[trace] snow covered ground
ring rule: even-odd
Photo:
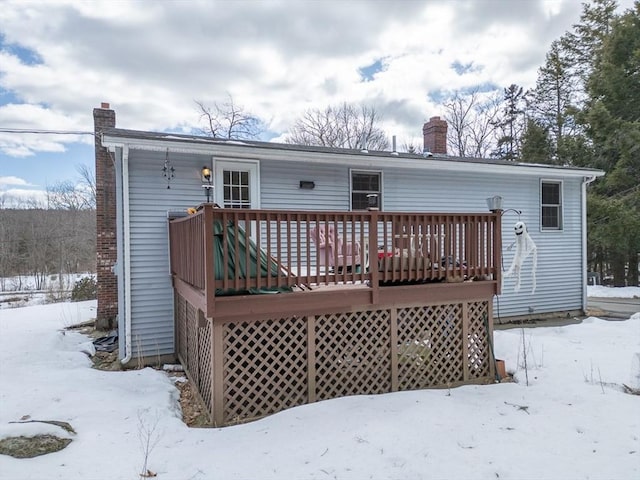
[[[124,372],[96,371],[84,352],[88,338],[64,328],[95,316],[95,301],[31,306],[0,311],[0,437],[49,433],[74,439],[63,451],[30,459],[16,459],[0,454],[0,479],[137,479],[146,458],[141,440],[151,440],[147,468],[161,480],[230,479],[538,479],[640,479],[640,397],[624,393],[622,383],[632,388],[640,388],[640,312],[625,321],[609,322],[592,317],[574,326],[503,330],[495,333],[495,351],[515,376],[516,383],[341,398],[295,408],[252,423],[219,429],[190,429],[181,422],[177,390],[166,373],[148,368]],[[12,424],[25,416],[38,420],[68,421],[78,434],[72,435],[55,426],[41,423]],[[523,340],[527,350],[528,370],[524,371]]]
[[[46,304],[68,299],[75,284],[79,280],[85,277],[91,277],[95,279],[95,274],[88,273],[81,273],[57,275],[51,275],[44,277],[38,286],[33,276],[4,277],[0,279],[0,310],[8,308],[17,308],[26,306]]]
[[[588,297],[611,298],[640,298],[640,287],[617,287],[595,286],[588,286],[587,291]]]

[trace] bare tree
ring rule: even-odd
[[[494,150],[496,138],[496,126],[500,111],[501,98],[499,92],[493,92],[489,94],[482,94],[477,88],[467,93],[456,91],[443,105],[445,110],[444,117],[449,126],[448,145],[451,154],[463,157],[477,157],[484,158],[489,156],[490,152]]]
[[[20,279],[24,274],[34,277],[36,289],[41,289],[45,287],[47,276],[55,273],[62,287],[62,274],[90,271],[95,271],[95,178],[93,172],[87,167],[82,165],[77,167],[81,178],[74,181],[63,181],[47,187],[45,203],[34,197],[24,198],[13,197],[7,194],[0,195],[0,290],[7,287],[5,279],[14,276]]]
[[[402,151],[412,154],[422,154],[423,149],[412,140],[411,141],[405,142],[403,143],[402,147]]]
[[[77,211],[80,210],[94,210],[96,205],[96,182],[94,172],[87,165],[82,164],[75,166],[80,176],[80,177],[74,181],[70,180],[60,181],[46,187],[46,201],[48,209],[57,209]]]
[[[18,245],[16,237],[16,232],[20,223],[14,217],[10,215],[9,211],[4,209],[0,209],[0,291],[5,291],[7,279],[15,274],[18,261],[16,252]]]
[[[81,164],[76,167],[78,172],[80,175],[80,179],[77,185],[86,192],[85,197],[89,208],[95,209],[96,205],[96,182],[95,175],[94,171],[89,168],[86,164]]]
[[[95,190],[92,198],[91,191],[88,191],[80,185],[71,181],[67,180],[54,183],[53,185],[47,186],[47,203],[49,209],[54,209],[71,210],[73,211],[91,209],[95,206]]]
[[[346,103],[334,106],[329,106],[324,109],[309,109],[297,120],[287,136],[285,142],[292,144],[326,146],[340,148],[383,150],[388,149],[389,143],[386,134],[379,126],[382,117],[374,107],[363,105],[358,106]]]
[[[243,106],[236,104],[231,95],[228,95],[228,99],[222,103],[214,102],[213,107],[207,106],[204,102],[196,100],[195,102],[200,112],[200,120],[205,126],[201,129],[204,134],[219,138],[232,139],[256,139],[263,131],[262,123],[258,117],[246,111]]]
[[[58,256],[56,250],[58,250],[56,242],[49,240],[47,236],[57,236],[60,231],[60,222],[58,216],[47,210],[36,209],[31,211],[31,221],[22,233],[21,246],[26,249],[23,253],[26,261],[27,269],[27,273],[33,277],[35,282],[35,288],[39,290],[44,288],[46,277],[49,273],[56,271],[55,264]]]
[[[36,208],[12,208],[10,209],[0,209],[0,290],[6,287],[3,278],[16,276],[29,275],[36,280],[36,288],[41,289],[45,283],[46,276],[55,273],[60,279],[62,274],[95,271],[95,210],[59,210]]]

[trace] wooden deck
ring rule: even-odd
[[[404,302],[423,301],[426,295],[432,302],[491,296],[499,292],[501,283],[500,256],[500,215],[495,213],[451,214],[359,212],[327,212],[218,209],[209,204],[202,206],[196,214],[170,222],[171,269],[175,288],[209,318],[248,318],[261,313],[278,314],[316,312],[318,307],[336,309],[357,305],[364,307],[394,300]],[[359,265],[330,268],[320,264],[338,264],[340,258],[321,258],[330,254],[317,248],[309,232],[319,225],[334,229],[343,240],[361,245]],[[257,263],[249,248],[242,248],[245,240],[253,243],[268,268],[255,268],[252,276],[232,267],[241,260],[246,265]],[[279,289],[292,289],[287,293],[257,295],[223,295],[219,293]],[[214,235],[214,225],[225,226]]]
[[[175,286],[176,351],[209,414],[213,425],[221,426],[244,422],[297,405],[346,395],[369,394],[493,381],[495,372],[492,348],[492,297],[500,290],[500,213],[447,214],[367,212],[316,212],[219,209],[205,204],[195,214],[170,221],[171,270]],[[359,254],[344,264],[346,250],[322,250],[312,232],[320,227],[339,236],[341,242],[359,246]]]

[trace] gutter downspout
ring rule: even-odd
[[[131,279],[130,256],[130,226],[129,193],[128,162],[129,149],[128,145],[123,145],[122,159],[123,219],[123,236],[124,250],[122,259],[124,268],[124,297],[125,309],[124,314],[125,352],[125,356],[120,361],[122,365],[126,365],[132,358],[131,325]]]
[[[582,277],[583,291],[582,308],[585,313],[588,305],[587,294],[587,284],[588,280],[587,275],[587,214],[587,185],[596,180],[597,176],[593,175],[588,177],[583,177],[582,186],[582,217],[581,221],[582,225],[582,232],[581,236],[582,248]]]

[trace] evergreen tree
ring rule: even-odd
[[[592,219],[593,228],[602,232],[599,238],[603,238],[603,249],[611,265],[615,285],[638,284],[638,253],[640,249],[640,24],[640,1],[636,1],[634,7],[612,21],[610,33],[603,40],[602,45],[595,58],[592,71],[587,83],[589,96],[584,117],[588,124],[587,132],[593,144],[597,166],[607,171],[607,175],[597,184],[592,203],[602,205],[597,211],[601,216]]]
[[[583,9],[579,23],[574,25],[574,31],[566,33],[561,40],[569,57],[573,72],[580,80],[580,92],[584,93],[586,89],[585,85],[593,69],[595,58],[601,47],[604,39],[611,32],[611,25],[616,16],[616,10],[618,5],[616,0],[593,0],[592,3],[583,3]]]
[[[582,132],[573,135],[564,137],[561,145],[562,153],[561,155],[567,165],[571,165],[576,167],[591,168],[599,168],[595,166],[593,146],[588,137]]]
[[[638,122],[640,111],[640,2],[636,1],[634,8],[624,13],[613,25],[611,33],[603,45],[601,52],[596,58],[593,72],[589,79],[588,85],[591,98],[596,102],[601,101],[607,110],[622,122]]]
[[[549,135],[548,128],[541,125],[533,119],[529,119],[522,140],[521,158],[523,162],[549,164],[552,160],[552,147]]]
[[[493,155],[499,158],[513,161],[520,157],[521,143],[521,139],[525,126],[524,120],[525,106],[525,97],[522,87],[514,84],[504,89],[503,108],[503,116],[497,124],[500,134],[497,143],[497,148]]]
[[[576,110],[577,80],[571,69],[571,58],[567,53],[562,42],[557,40],[552,43],[551,48],[546,57],[545,64],[539,69],[537,82],[533,94],[532,110],[534,115],[542,126],[548,128],[553,145],[553,153],[554,163],[561,164],[567,164],[564,146],[564,137],[576,133]]]
[[[555,163],[563,165],[585,165],[585,158],[593,158],[588,147],[589,141],[584,135],[584,125],[588,122],[582,117],[584,106],[588,101],[587,80],[593,71],[596,60],[605,39],[611,31],[611,26],[616,16],[617,2],[613,0],[594,0],[590,3],[584,3],[579,23],[573,25],[573,31],[565,33],[560,39],[552,43],[544,64],[539,70],[539,76],[533,93],[532,114],[540,124],[548,128],[553,147],[552,155]]]
[[[584,4],[580,22],[553,44],[541,68],[528,115],[535,120],[535,124],[528,124],[523,143],[523,158],[527,161],[542,162],[545,150],[545,130],[551,143],[551,157],[554,163],[602,169],[608,174],[589,188],[588,207],[588,254],[592,269],[597,269],[603,273],[613,273],[615,285],[638,284],[638,253],[640,249],[640,115],[640,43],[638,31],[640,27],[640,1],[636,0],[633,8],[622,15],[618,15],[616,0],[595,0]]]

